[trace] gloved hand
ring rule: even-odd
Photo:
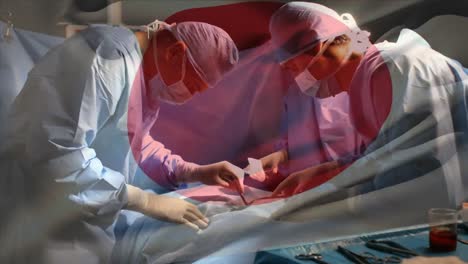
[[[244,192],[243,177],[243,170],[230,163],[226,161],[216,163],[207,165],[203,165],[197,166],[180,176],[179,176],[178,180],[182,182],[200,182],[207,185],[218,185],[235,190],[239,190],[243,193]]]
[[[316,185],[318,181],[322,181],[330,178],[339,173],[342,169],[339,165],[339,161],[332,161],[326,163],[320,164],[292,174],[288,176],[285,180],[280,183],[274,191],[272,195],[273,197],[284,196],[289,196],[300,193],[309,189]],[[314,177],[320,177],[324,177],[320,179],[314,179]]]
[[[417,257],[403,260],[402,264],[452,264],[465,264],[467,263],[463,261],[456,257],[451,256],[453,257]]]
[[[277,174],[278,172],[278,168],[280,164],[285,162],[288,160],[288,156],[286,148],[282,150],[278,151],[270,154],[260,159],[262,163],[263,168],[265,171],[270,170],[273,174]],[[252,174],[251,177],[256,178],[257,176],[258,175]],[[249,166],[244,169],[249,170]]]
[[[203,229],[208,226],[209,220],[200,212],[196,206],[183,200],[175,198],[159,195],[144,191],[136,187],[127,184],[128,202],[126,209],[140,212],[148,216],[159,220],[186,225],[196,230]]]

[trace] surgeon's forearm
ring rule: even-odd
[[[175,170],[175,179],[177,182],[177,184],[195,182],[199,181],[199,173],[200,175],[199,169],[201,166],[197,164],[189,162],[181,161]]]
[[[147,199],[146,192],[137,187],[127,184],[126,185],[128,198],[128,202],[126,206],[125,205],[125,209],[135,211],[141,211],[143,207],[144,208],[145,208],[147,203]]]
[[[303,174],[310,175],[314,175],[326,172],[337,169],[340,167],[340,163],[337,161],[332,161],[324,163],[310,167],[298,172],[298,173]]]
[[[277,151],[266,156],[260,159],[262,162],[262,164],[264,167],[275,166],[284,162],[288,161],[289,158],[288,155],[287,149],[282,149],[278,151]]]
[[[276,159],[276,163],[274,164],[278,165],[288,161],[289,160],[288,153],[287,149],[282,149],[278,151],[269,155],[271,160],[273,160],[274,163]]]
[[[140,167],[151,179],[160,185],[168,189],[177,189],[181,183],[193,182],[191,175],[194,167],[199,166],[196,164],[184,161],[179,155],[175,155],[161,143],[157,141],[148,133],[143,140],[142,157],[141,155]]]

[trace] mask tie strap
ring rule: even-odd
[[[12,21],[13,13],[10,11],[8,11],[8,18],[6,20],[6,24],[7,24],[3,33],[3,38],[8,41],[10,41],[12,38],[12,33],[14,26],[13,22]]]

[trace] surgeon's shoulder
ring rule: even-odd
[[[95,52],[95,54],[101,58],[108,60],[113,60],[122,58],[127,53],[136,47],[136,39],[131,31],[123,27],[118,26],[100,25],[94,25],[79,33],[84,40],[85,40],[91,50]]]
[[[65,40],[63,43],[52,49],[37,63],[30,74],[36,75],[55,76],[60,76],[67,71],[81,71],[83,72],[98,60],[110,62],[120,60],[129,54],[139,54],[137,50],[138,46],[137,41],[132,32],[127,28],[103,25],[91,26],[84,30]]]
[[[400,70],[402,74],[407,76],[409,82],[412,86],[427,87],[427,88],[431,87],[442,86],[448,84],[453,83],[453,75],[449,65],[448,58],[442,54],[428,46],[418,46],[408,46],[400,48],[398,56],[396,56],[394,62]]]

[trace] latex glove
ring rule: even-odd
[[[272,195],[273,197],[282,196],[290,196],[307,190],[311,188],[311,184],[316,183],[311,180],[315,177],[320,176],[336,175],[340,171],[339,161],[332,161],[308,168],[304,170],[294,173],[290,175],[277,186]]]
[[[288,150],[284,149],[270,154],[260,159],[262,163],[263,169],[265,172],[261,172],[261,173],[265,173],[272,172],[273,175],[278,173],[278,171],[279,165],[287,161],[288,157],[287,151]],[[249,177],[256,179],[256,178],[260,179],[265,177],[265,175],[259,175],[253,174]],[[248,166],[243,170],[247,171],[251,170],[250,169],[250,166]]]
[[[431,258],[427,257],[417,257],[403,260],[402,264],[452,264],[465,264],[467,263],[463,261],[456,257],[452,256],[450,257],[435,257]]]
[[[238,190],[243,193],[244,191],[243,179],[244,171],[236,166],[226,161],[216,163],[207,165],[202,165],[195,167],[188,173],[182,176],[183,178],[179,181],[186,182],[200,182],[207,185],[219,185],[236,191]]]
[[[187,225],[187,226],[196,230],[203,229],[208,226],[209,221],[199,210],[195,205],[180,199],[159,195],[144,191],[136,187],[127,184],[128,202],[126,209],[140,212],[150,217],[163,221]]]

